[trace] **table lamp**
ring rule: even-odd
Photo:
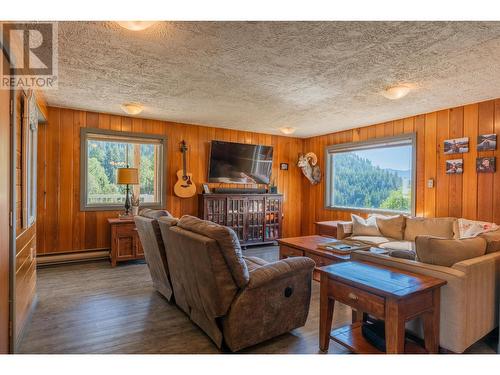
[[[135,185],[139,184],[138,168],[132,168],[126,167],[128,168],[117,168],[117,184],[126,185],[125,213],[125,216],[130,216],[130,207],[131,209],[130,198],[129,185]]]

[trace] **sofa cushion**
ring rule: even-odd
[[[243,257],[246,264],[250,273],[256,269],[268,264],[268,262],[260,258],[256,257],[247,257],[245,256]]]
[[[498,229],[498,230],[490,232],[485,233],[478,236],[479,237],[485,239],[487,243],[486,253],[491,253],[495,252],[500,251],[500,229]]]
[[[410,241],[393,241],[382,244],[378,246],[388,251],[390,256],[404,259],[415,260],[416,256],[415,247],[415,243]]]
[[[386,237],[390,237],[399,240],[403,240],[405,227],[405,217],[402,215],[391,216],[375,215],[376,219],[376,223],[379,230],[382,235]]]
[[[351,240],[363,242],[371,245],[378,246],[381,244],[388,242],[393,241],[393,239],[381,236],[352,236],[346,239]]]
[[[169,227],[176,226],[179,221],[179,219],[175,218],[172,216],[164,216],[158,219],[158,221],[159,223],[163,222],[164,223]]]
[[[416,259],[416,252],[413,250],[390,250],[389,255],[392,257],[403,259],[405,259],[415,261]]]
[[[379,245],[379,247],[388,250],[395,250],[410,251],[414,251],[415,249],[415,243],[410,241],[391,241],[389,242],[383,243]]]
[[[352,222],[353,225],[352,230],[352,236],[382,236],[377,226],[376,217],[372,216],[365,219],[355,214],[351,214]]]
[[[178,227],[211,238],[217,242],[225,260],[237,285],[241,288],[247,285],[249,280],[249,273],[247,265],[243,259],[242,252],[238,238],[235,232],[230,228],[208,221],[202,220],[196,217],[184,215],[177,224]]]
[[[451,239],[455,236],[453,231],[455,218],[432,218],[410,217],[406,217],[406,225],[404,235],[404,240],[411,241],[415,241],[416,236],[430,236]]]
[[[158,219],[161,217],[172,217],[172,216],[168,211],[164,210],[144,209],[142,211],[141,209],[140,216],[141,216],[152,219]]]
[[[456,263],[465,260],[481,256],[485,254],[486,250],[486,241],[482,238],[478,237],[469,239],[458,240],[454,239],[446,239],[427,236],[417,236],[416,241],[416,251],[418,261],[429,264],[450,267]]]

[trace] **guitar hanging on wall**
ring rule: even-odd
[[[175,195],[181,198],[190,198],[196,194],[196,186],[192,179],[192,173],[187,173],[186,164],[186,160],[187,146],[185,141],[180,142],[180,149],[183,155],[183,168],[176,173],[178,180],[174,186],[174,191]]]

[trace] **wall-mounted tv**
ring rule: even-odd
[[[252,184],[269,184],[272,170],[272,166],[273,150],[272,146],[257,145],[218,141],[212,141],[211,145],[208,178],[209,183],[229,183]]]

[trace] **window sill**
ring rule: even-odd
[[[124,211],[124,205],[112,205],[108,206],[81,206],[80,209],[81,212],[90,212],[111,211]],[[162,203],[155,203],[151,204],[144,204],[140,206],[140,209],[148,208],[151,209],[164,209]]]
[[[366,213],[370,214],[374,213],[381,214],[406,215],[410,215],[415,216],[409,211],[403,211],[391,210],[381,209],[359,208],[352,207],[330,206],[325,206],[324,208],[328,210],[340,211],[353,212]]]

